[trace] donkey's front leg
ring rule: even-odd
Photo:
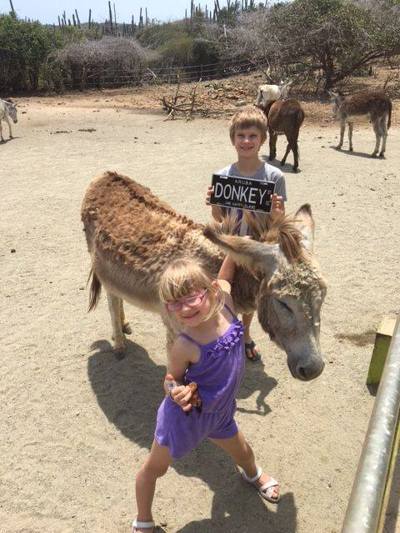
[[[336,147],[338,150],[342,148],[344,136],[345,130],[345,121],[341,121],[340,128],[340,139],[339,143]]]
[[[108,305],[111,317],[112,329],[113,331],[114,349],[115,352],[120,354],[125,351],[126,341],[125,336],[123,330],[123,326],[121,318],[121,299],[113,294],[108,292],[107,294]]]
[[[349,151],[352,152],[353,152],[353,145],[352,141],[353,133],[353,124],[354,123],[350,122],[348,124],[348,133],[349,147]]]
[[[13,139],[12,130],[10,121],[8,117],[5,117],[8,125],[9,131],[9,139]]]
[[[123,333],[130,335],[132,334],[132,329],[129,323],[126,319],[124,309],[123,299],[120,299],[120,317],[122,328]]]
[[[374,150],[372,154],[371,155],[372,157],[376,157],[378,153],[380,144],[381,134],[379,126],[379,119],[375,119],[374,121],[373,119],[373,127],[375,134],[376,138],[376,142]]]

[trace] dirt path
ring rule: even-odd
[[[25,100],[14,140],[0,146],[2,172],[0,274],[2,279],[0,324],[3,353],[1,369],[0,532],[111,533],[129,531],[129,521],[135,515],[134,476],[151,443],[165,363],[164,334],[159,318],[128,306],[128,315],[134,330],[126,359],[117,361],[110,351],[110,322],[104,298],[95,313],[86,314],[88,294],[85,288],[89,262],[79,217],[80,203],[90,178],[106,169],[116,169],[151,187],[153,191],[195,220],[206,221],[210,215],[202,200],[212,172],[234,159],[225,120],[165,121],[162,115],[139,114],[124,110],[56,106]],[[238,422],[254,447],[260,464],[281,480],[283,497],[278,507],[266,506],[239,478],[233,466],[224,455],[207,443],[173,467],[158,485],[154,509],[157,522],[168,533],[232,532],[339,533],[373,401],[364,385],[376,327],[383,315],[398,313],[400,193],[398,166],[400,159],[400,129],[391,129],[386,160],[374,160],[364,156],[374,145],[372,129],[356,128],[354,135],[355,154],[332,150],[338,128],[318,128],[306,123],[301,134],[301,173],[295,175],[287,166],[288,210],[293,211],[303,202],[311,202],[316,222],[316,249],[330,289],[323,310],[322,345],[327,364],[322,377],[309,384],[295,382],[289,374],[283,353],[267,341],[258,324],[253,331],[264,352],[263,364],[248,364],[238,403]]]

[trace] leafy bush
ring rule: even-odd
[[[8,71],[7,79],[3,79],[2,84],[2,89],[10,91],[21,90],[34,90],[38,89],[40,80],[41,68],[51,50],[61,45],[60,39],[56,32],[44,26],[37,22],[26,22],[9,15],[0,15],[0,48],[9,51],[9,61],[11,61]]]

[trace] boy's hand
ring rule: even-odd
[[[285,210],[283,198],[282,196],[278,196],[277,194],[273,194],[272,197],[272,202],[271,211],[270,213],[272,217],[274,217],[280,214],[285,214]]]
[[[211,196],[214,190],[214,188],[213,186],[209,186],[207,191],[206,198],[206,205],[210,205],[210,202]]]

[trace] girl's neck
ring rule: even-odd
[[[205,334],[217,331],[222,315],[219,312],[212,317],[193,328],[186,328],[185,333],[188,333],[190,335],[194,335],[200,337],[204,336]]]
[[[258,156],[253,159],[238,160],[235,164],[236,167],[240,173],[242,175],[247,176],[245,175],[251,176],[255,174],[262,166],[264,164],[262,160],[260,160]]]

